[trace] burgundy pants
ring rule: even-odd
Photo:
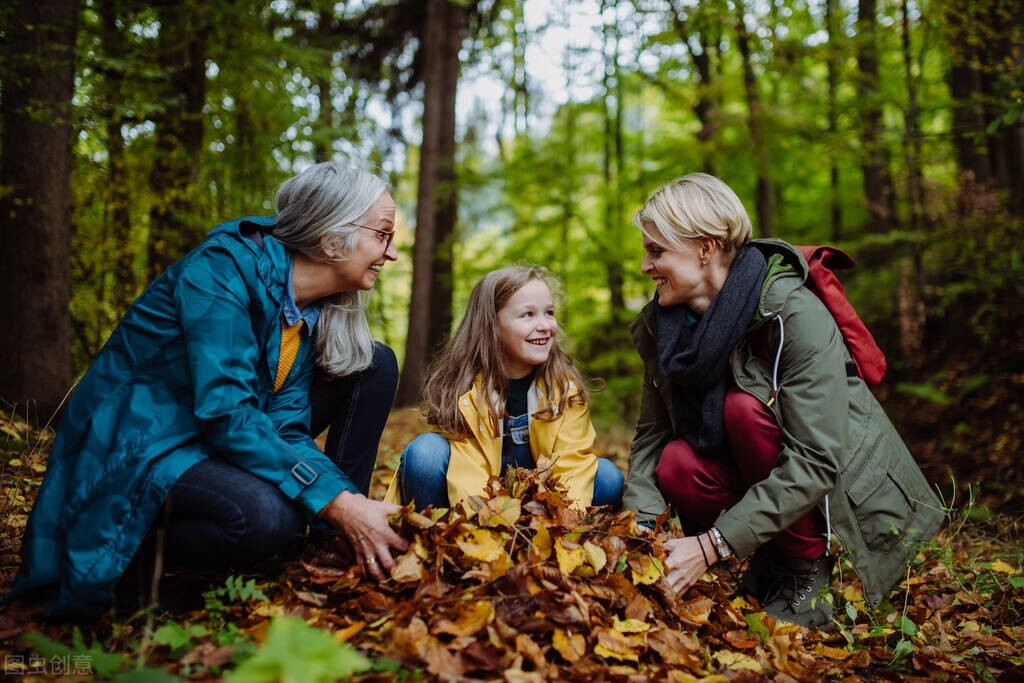
[[[721,512],[733,506],[752,485],[766,478],[777,463],[781,446],[781,432],[771,413],[753,396],[734,388],[727,392],[724,405],[725,429],[732,456],[715,458],[698,455],[683,439],[673,440],[664,447],[656,472],[658,486],[665,498],[682,518],[702,530],[710,527]],[[819,511],[812,510],[770,541],[784,556],[799,559],[815,559],[825,553],[824,525]]]

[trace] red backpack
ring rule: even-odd
[[[847,298],[843,287],[834,270],[849,269],[855,265],[853,258],[838,248],[827,246],[795,246],[802,252],[809,266],[807,285],[822,301],[834,318],[856,365],[858,375],[870,386],[876,386],[881,383],[887,368],[885,356]]]

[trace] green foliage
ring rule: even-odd
[[[267,601],[268,599],[254,579],[246,579],[242,576],[232,575],[227,578],[223,587],[204,592],[205,608],[209,611],[223,610],[228,603],[242,603],[252,600]]]
[[[179,624],[173,621],[169,621],[153,633],[153,642],[157,645],[168,646],[173,654],[179,654],[192,648],[198,639],[208,636],[212,633],[204,626],[200,624]]]
[[[348,678],[357,673],[368,671],[372,662],[349,645],[337,642],[328,632],[309,626],[296,617],[278,617],[268,626],[266,641],[258,651],[225,677],[227,683],[322,683]]]
[[[45,658],[71,656],[76,657],[85,657],[94,673],[101,678],[110,678],[128,664],[128,660],[125,655],[106,652],[102,646],[95,641],[87,644],[80,629],[75,626],[72,636],[72,642],[70,646],[52,640],[38,633],[27,633],[23,636],[23,640]]]

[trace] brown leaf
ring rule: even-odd
[[[723,633],[723,638],[733,646],[738,649],[752,649],[759,644],[759,640],[750,637],[748,631],[744,630],[731,630]]]
[[[424,579],[426,574],[422,559],[418,556],[414,548],[409,548],[411,549],[398,557],[394,566],[391,571],[391,576],[396,582],[403,583],[411,583],[418,582]]]
[[[598,627],[595,631],[597,642],[594,648],[594,653],[606,659],[611,658],[624,661],[638,661],[640,656],[646,649],[646,634],[628,635],[613,629]]]
[[[529,635],[521,633],[515,638],[515,652],[529,661],[535,666],[542,669],[546,664],[544,654],[541,648]]]
[[[658,628],[648,633],[648,644],[658,655],[661,660],[668,666],[685,668],[697,674],[703,673],[705,669],[702,660],[698,655],[701,648],[695,637],[676,630],[665,628]]]
[[[677,606],[676,613],[683,622],[694,626],[698,626],[708,624],[710,615],[714,605],[714,601],[704,595],[697,598],[682,602]]]
[[[397,659],[424,659],[428,643],[429,633],[426,623],[418,617],[414,617],[406,627],[396,627],[391,629],[390,636],[385,642],[384,654]]]
[[[436,620],[431,626],[431,631],[435,633],[445,633],[455,636],[471,635],[477,633],[491,622],[495,618],[494,610],[489,602],[481,601],[462,603],[446,615]]]
[[[466,668],[462,659],[458,654],[450,651],[435,638],[430,638],[424,658],[428,671],[436,676],[458,678],[464,676]]]
[[[218,646],[212,643],[201,643],[190,652],[184,655],[181,660],[182,666],[199,666],[206,669],[218,667],[223,667],[230,663],[236,648],[233,646]]]

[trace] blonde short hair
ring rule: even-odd
[[[684,241],[702,237],[714,239],[726,253],[734,253],[736,249],[750,241],[752,234],[751,222],[744,206],[733,190],[719,178],[703,173],[693,173],[669,182],[654,192],[634,217],[634,224],[650,238],[666,242],[672,247],[681,248]]]

